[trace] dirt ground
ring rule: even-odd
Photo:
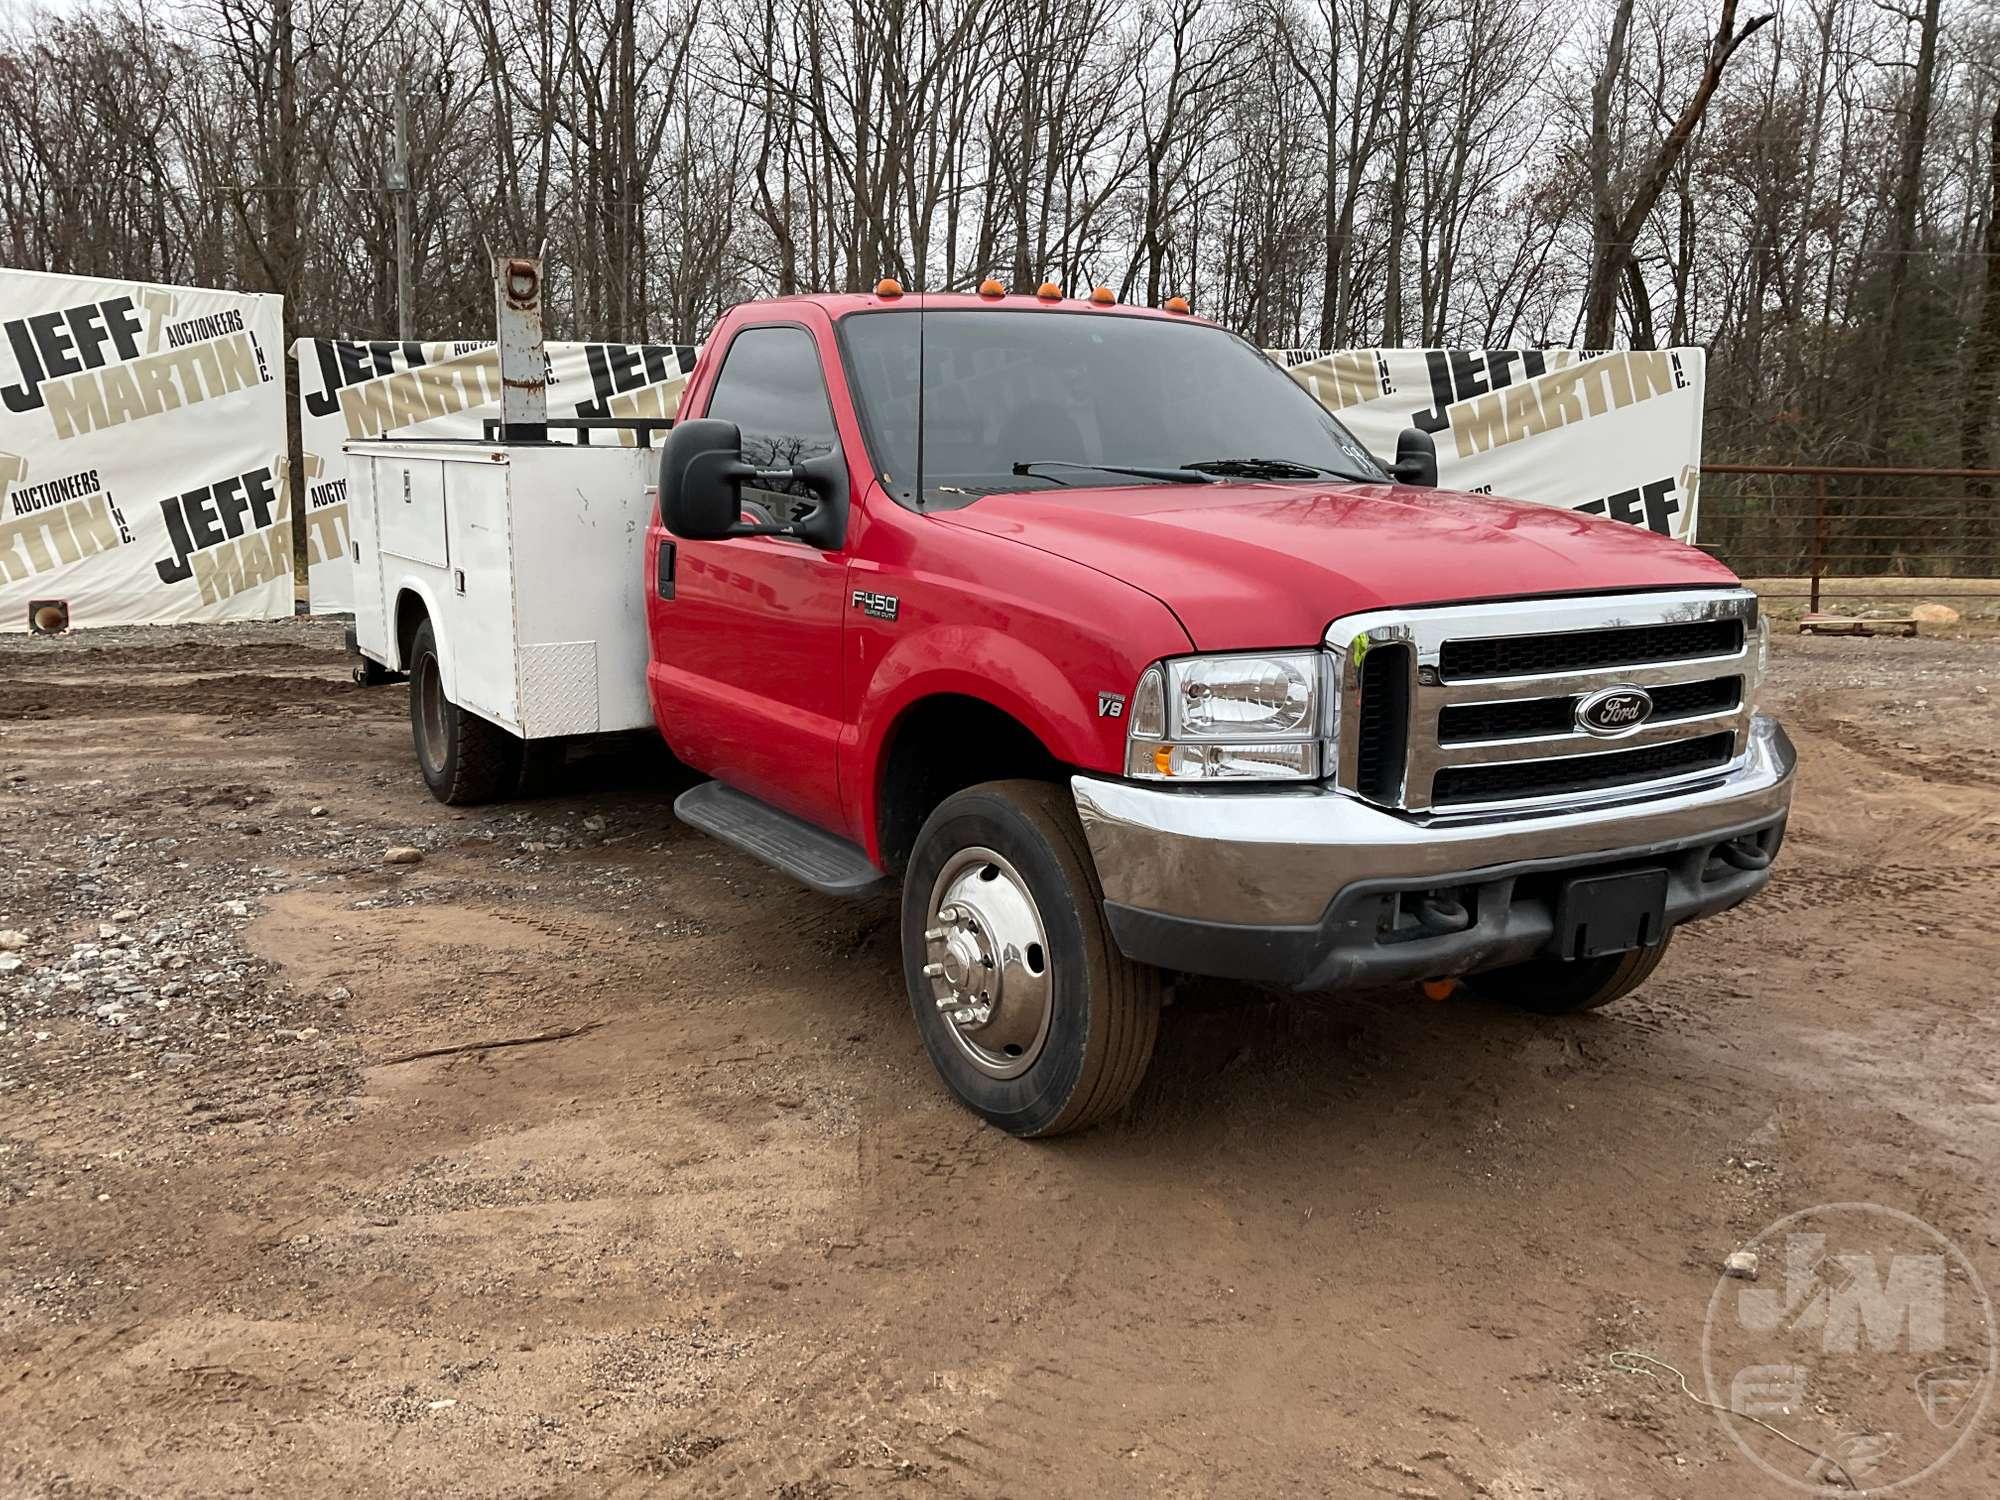
[[[2000,763],[2000,644],[1988,639],[1779,640],[1774,695],[1804,753],[1801,793],[1777,880],[1755,903],[1684,934],[1650,986],[1610,1011],[1557,1022],[1403,990],[1297,999],[1207,981],[1179,986],[1153,1073],[1127,1116],[1087,1136],[1027,1145],[990,1131],[947,1099],[920,1049],[897,972],[891,904],[843,905],[805,892],[671,820],[685,773],[642,751],[585,761],[548,800],[458,813],[431,802],[411,764],[403,690],[350,687],[333,625],[305,621],[0,640],[0,926],[27,936],[0,984],[0,1492],[9,1495],[420,1495],[1729,1497],[1783,1493],[1673,1381],[1620,1372],[1607,1356],[1636,1348],[1699,1377],[1702,1322],[1724,1255],[1786,1212],[1861,1199],[1921,1214],[2000,1287]],[[1992,1416],[1922,1495],[2000,1494]],[[1790,1423],[1809,1444],[1833,1442],[1843,1414],[1823,1402]]]

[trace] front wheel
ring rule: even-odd
[[[1070,798],[1060,786],[1034,781],[999,781],[976,786],[945,799],[920,831],[905,877],[902,903],[903,959],[913,1012],[934,1066],[961,1101],[998,1127],[1020,1136],[1051,1136],[1091,1126],[1121,1109],[1135,1092],[1153,1055],[1161,998],[1161,973],[1123,957],[1104,922],[1102,892]]]
[[[1615,954],[1576,960],[1536,959],[1470,977],[1467,983],[1476,993],[1541,1014],[1560,1015],[1601,1008],[1625,996],[1649,979],[1667,951],[1667,938],[1657,944]]]
[[[450,701],[443,688],[434,628],[427,619],[416,630],[408,665],[411,689],[410,706],[414,745],[420,769],[434,798],[453,806],[487,802],[513,793],[520,771],[521,742],[506,731]]]

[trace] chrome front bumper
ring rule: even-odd
[[[1769,869],[1737,870],[1731,878],[1708,877],[1709,855],[1719,844],[1752,839],[1774,854],[1790,804],[1797,754],[1777,720],[1760,715],[1752,721],[1746,752],[1732,768],[1694,786],[1644,798],[1610,792],[1564,810],[1502,815],[1395,814],[1324,787],[1160,788],[1088,776],[1075,776],[1071,785],[1118,940],[1130,957],[1192,971],[1289,983],[1302,987],[1463,973],[1531,956],[1548,938],[1554,922],[1543,897],[1549,877],[1585,868],[1667,864],[1676,873],[1666,916],[1675,924],[1736,904],[1766,883]],[[1473,925],[1462,932],[1383,942],[1382,900],[1446,886],[1475,892]]]

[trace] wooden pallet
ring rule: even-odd
[[[1879,634],[1912,637],[1917,636],[1919,622],[1911,616],[1866,618],[1821,613],[1805,615],[1798,623],[1799,633],[1807,634],[1871,637]]]

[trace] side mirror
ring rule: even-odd
[[[753,472],[742,460],[740,431],[734,423],[712,419],[695,419],[675,424],[662,447],[659,487],[662,520],[669,532],[686,540],[718,540],[736,533],[742,514],[740,483]]]
[[[782,469],[761,470],[743,460],[739,426],[721,419],[695,419],[674,424],[662,448],[659,485],[661,517],[669,533],[686,540],[715,540],[740,537],[781,536],[829,550],[843,545],[848,507],[845,461],[837,450]],[[755,486],[801,485],[819,498],[809,512],[786,524],[745,524],[742,490],[745,483]]]
[[[1436,487],[1438,480],[1438,463],[1434,439],[1430,433],[1416,428],[1407,428],[1399,434],[1396,461],[1391,472],[1398,482],[1413,486]]]

